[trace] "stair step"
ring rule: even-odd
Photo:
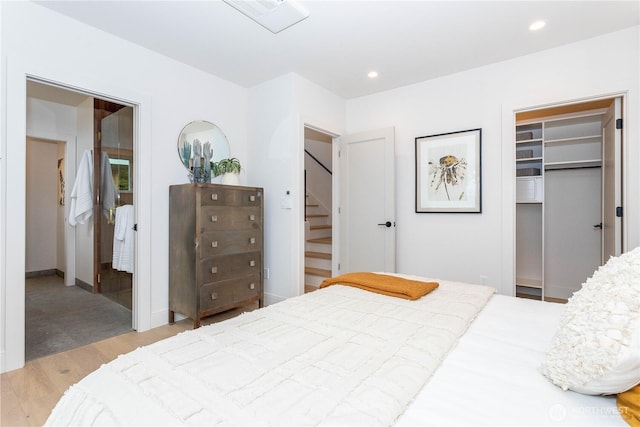
[[[304,206],[309,207],[319,207],[319,205],[317,204],[308,204],[308,203]]]
[[[308,218],[320,218],[324,217],[325,218],[329,216],[328,214],[309,214],[305,216]]]
[[[316,258],[330,260],[332,257],[331,253],[326,253],[311,251],[305,251],[305,257]]]
[[[310,228],[311,230],[326,229],[331,229],[332,227],[332,225],[328,224],[322,224],[320,225],[311,225]]]
[[[331,271],[329,270],[322,269],[309,267],[305,267],[305,274],[309,274],[324,277],[331,277]]]
[[[307,242],[314,243],[331,244],[332,242],[332,237],[324,237],[320,238],[316,238],[307,240]]]

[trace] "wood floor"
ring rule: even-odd
[[[42,426],[45,422],[56,403],[69,387],[102,365],[116,358],[117,356],[192,328],[193,322],[187,319],[171,325],[162,326],[145,332],[131,332],[71,350],[27,362],[24,368],[4,373],[0,376],[1,394],[0,399],[0,426]],[[257,308],[257,303],[229,311],[202,320],[203,325],[218,322]]]

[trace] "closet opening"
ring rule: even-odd
[[[133,225],[124,223],[131,246],[124,251],[115,244],[119,242],[116,220],[119,211],[133,210],[135,183],[132,179],[135,162],[133,147],[133,111],[132,107],[35,80],[27,79],[26,248],[25,279],[25,359],[29,360],[81,346],[132,330],[133,252]],[[114,257],[114,249],[119,250],[120,257]]]
[[[547,301],[566,302],[588,277],[611,256],[623,253],[622,146],[623,100],[620,96],[589,101],[515,112],[516,131],[514,137],[515,153],[516,207],[516,296]]]

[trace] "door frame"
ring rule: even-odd
[[[0,253],[0,269],[2,277],[0,288],[0,320],[0,373],[23,367],[25,362],[25,254],[25,170],[24,165],[26,154],[26,83],[29,79],[134,106],[134,149],[139,160],[135,179],[139,186],[136,195],[136,223],[145,225],[138,228],[135,247],[136,273],[134,277],[133,328],[142,331],[151,329],[151,235],[150,231],[151,217],[151,131],[151,96],[140,92],[132,85],[123,87],[96,75],[79,74],[72,64],[53,64],[40,62],[36,59],[7,57],[5,62],[6,82],[6,103],[3,107],[2,125],[4,132],[0,135],[3,139],[1,157],[3,167],[0,188],[3,218],[0,223],[1,242]],[[9,145],[8,141],[23,141]],[[7,259],[11,252],[11,261]]]
[[[331,130],[331,126],[324,124],[319,124],[317,120],[302,117],[298,122],[299,137],[298,138],[298,167],[297,173],[298,179],[299,196],[298,217],[296,231],[299,237],[294,239],[297,243],[292,250],[295,257],[294,266],[297,266],[297,273],[292,276],[298,278],[298,285],[297,294],[301,295],[305,293],[305,248],[306,244],[305,237],[305,206],[306,201],[305,192],[305,139],[304,135],[306,127],[332,137],[332,164],[336,165],[337,158],[336,139],[340,137],[340,130]],[[335,221],[338,220],[334,212],[337,205],[336,199],[339,188],[338,174],[334,166],[332,173],[332,215],[332,275],[335,275],[337,270],[333,265],[337,265],[337,242],[339,238],[339,234],[337,231],[338,226]]]
[[[502,144],[502,177],[515,177],[515,148],[514,139],[516,124],[516,114],[521,112],[547,108],[571,105],[607,99],[620,98],[621,102],[623,115],[629,111],[628,91],[622,91],[605,94],[593,95],[566,100],[550,100],[546,102],[537,104],[511,101],[505,101],[502,106],[502,132],[501,136]],[[510,296],[515,296],[515,274],[516,258],[515,254],[516,240],[516,208],[515,179],[503,179],[502,202],[503,221],[502,226],[502,275],[499,293]],[[622,130],[622,160],[621,165],[622,203],[623,207],[628,199],[627,194],[629,175],[628,161],[629,126],[626,122]],[[622,221],[622,246],[623,252],[628,246],[628,221]],[[628,122],[628,113],[623,119]]]

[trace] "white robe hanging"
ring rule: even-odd
[[[93,160],[90,150],[85,150],[79,165],[74,185],[70,197],[71,201],[70,205],[68,221],[70,225],[83,224],[92,216],[93,212]]]

